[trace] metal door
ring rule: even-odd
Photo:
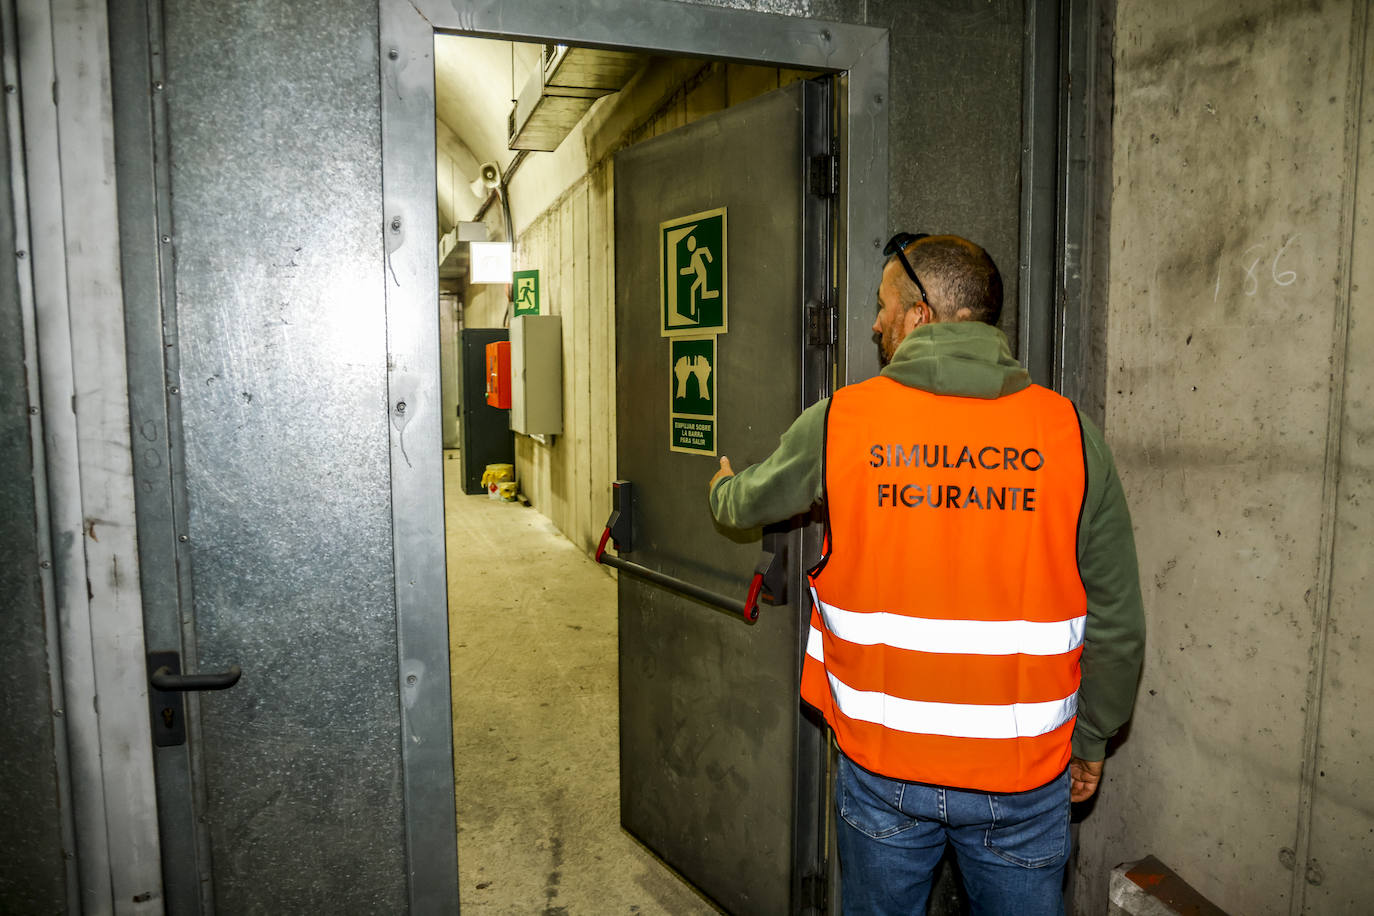
[[[767,456],[793,418],[824,390],[831,374],[828,334],[807,338],[807,319],[827,316],[829,131],[827,87],[800,82],[620,152],[615,159],[615,194],[618,470],[633,486],[633,498],[620,506],[633,516],[632,543],[621,543],[621,556],[655,572],[713,592],[744,597],[761,550],[761,531],[731,532],[713,525],[705,485],[717,466],[716,457],[670,450],[673,345],[661,333],[659,224],[723,208],[725,331],[714,335],[714,445],[740,467]],[[763,607],[755,624],[664,586],[621,571],[619,585],[621,815],[623,826],[719,904],[736,913],[806,912],[823,896],[824,853],[822,804],[825,743],[822,732],[803,715],[797,692],[808,608],[802,578],[803,556],[815,553],[815,528],[798,519],[787,535],[787,604]]]
[[[510,332],[505,329],[478,328],[461,330],[459,388],[462,477],[464,494],[478,494],[486,492],[481,478],[487,464],[514,463],[514,435],[510,428],[510,410],[489,405],[486,400],[486,345],[493,342],[510,340]]]
[[[175,694],[154,689],[151,698],[163,887],[146,889],[147,904],[173,913],[342,912],[454,912],[457,904],[438,380],[437,264],[427,263],[423,316],[413,319],[387,307],[388,283],[418,289],[421,280],[385,259],[407,239],[433,256],[433,232],[390,229],[383,247],[376,0],[235,6],[137,0],[111,5],[112,82],[134,469],[148,675],[166,663],[202,675],[241,666],[242,680],[225,692]]]

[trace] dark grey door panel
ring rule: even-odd
[[[742,600],[761,552],[761,533],[720,530],[711,520],[704,486],[718,463],[713,455],[670,452],[670,401],[674,387],[669,339],[661,336],[659,223],[725,207],[728,331],[717,336],[714,375],[716,449],[741,467],[768,455],[787,426],[829,381],[830,350],[807,347],[806,304],[825,298],[828,203],[807,190],[811,158],[829,150],[826,86],[800,82],[624,151],[615,160],[618,474],[634,483],[634,562]],[[807,604],[801,570],[816,533],[798,521],[789,536],[788,605],[764,606],[756,624],[624,573],[619,578],[622,822],[627,829],[725,908],[740,913],[805,912],[823,864],[822,809],[823,736],[800,712],[798,681]]]

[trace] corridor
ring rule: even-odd
[[[445,461],[446,519],[460,891],[464,914],[706,914],[718,911],[619,828],[618,803],[616,611],[614,581],[533,509],[462,493],[457,452],[447,452]]]

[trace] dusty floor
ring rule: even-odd
[[[445,460],[446,507],[460,894],[464,914],[696,914],[719,912],[619,827],[618,798],[616,613],[614,581],[533,509],[461,493],[458,460]]]

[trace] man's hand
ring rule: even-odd
[[[729,459],[725,456],[720,456],[720,468],[711,479],[708,485],[708,495],[720,478],[734,476],[734,472],[731,466]]]
[[[1100,781],[1103,769],[1104,761],[1090,761],[1075,757],[1071,757],[1069,768],[1071,780],[1071,801],[1075,803],[1085,801],[1094,794]]]

